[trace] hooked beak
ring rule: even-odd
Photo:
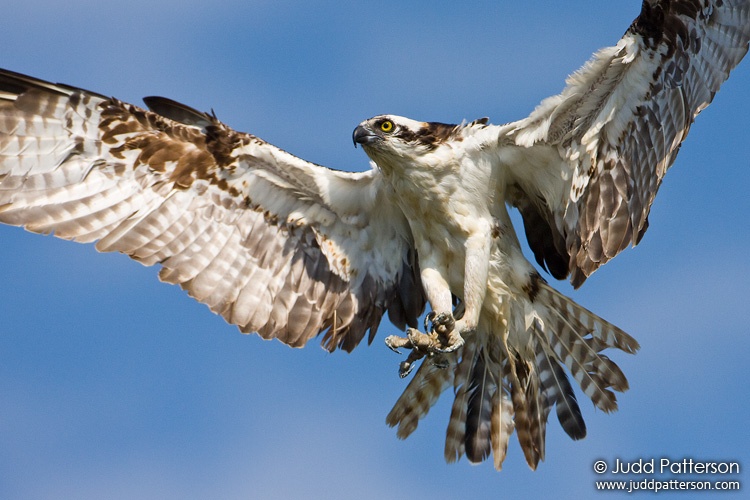
[[[357,144],[368,145],[381,138],[362,125],[359,125],[354,129],[352,137],[355,148],[357,147]]]

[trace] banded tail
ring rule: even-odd
[[[601,352],[611,347],[633,355],[639,348],[638,342],[625,332],[564,296],[540,280],[538,292],[530,303],[527,299],[514,303],[513,314],[524,314],[524,307],[531,307],[533,320],[527,330],[519,335],[503,335],[481,325],[478,331],[465,339],[466,343],[460,351],[451,356],[447,368],[428,358],[423,362],[387,417],[386,424],[397,428],[397,436],[403,440],[414,431],[444,390],[453,385],[454,400],[446,434],[445,456],[446,462],[454,462],[465,455],[471,463],[479,463],[493,455],[494,467],[500,471],[506,455],[509,439],[514,429],[529,466],[534,470],[545,455],[545,440],[547,419],[553,408],[564,431],[574,440],[586,437],[586,426],[567,370],[587,397],[600,409],[608,413],[617,410],[616,393],[628,390],[628,382],[619,367]],[[513,337],[527,340],[526,345],[513,345]]]

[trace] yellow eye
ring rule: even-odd
[[[394,126],[393,122],[386,120],[380,124],[380,127],[383,132],[390,132],[393,130]]]

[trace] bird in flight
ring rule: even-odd
[[[473,463],[490,458],[500,470],[514,430],[531,469],[545,458],[545,428],[553,407],[564,431],[573,439],[582,439],[587,431],[569,374],[594,405],[607,413],[617,408],[615,393],[629,388],[621,369],[603,353],[610,348],[634,354],[639,346],[633,337],[556,291],[524,256],[509,215],[509,206],[518,209],[537,265],[555,279],[568,279],[575,287],[628,246],[636,245],[647,231],[650,206],[693,121],[747,52],[750,38],[750,0],[645,0],[640,14],[615,46],[602,49],[569,79],[561,94],[545,99],[526,119],[496,126],[484,118],[461,124],[424,122],[393,115],[379,115],[359,123],[352,137],[372,161],[372,170],[356,173],[336,171],[305,161],[253,135],[234,131],[210,114],[162,97],[144,98],[148,110],[103,95],[0,70],[0,222],[80,242],[95,242],[99,251],[123,253],[146,265],[161,265],[160,280],[178,285],[241,330],[299,348],[318,335],[326,349],[351,351],[366,337],[372,342],[384,315],[405,334],[384,339],[390,349],[410,351],[398,372],[411,380],[386,419],[402,439],[410,435],[444,391],[452,387],[454,398],[445,441],[445,457],[450,463],[465,455]]]

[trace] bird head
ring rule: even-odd
[[[361,145],[370,158],[380,165],[384,162],[389,162],[405,158],[415,159],[419,156],[435,151],[439,146],[449,140],[456,138],[461,127],[457,125],[446,124],[434,122],[421,122],[407,118],[393,115],[380,115],[364,121],[357,126],[353,133],[354,146]]]

